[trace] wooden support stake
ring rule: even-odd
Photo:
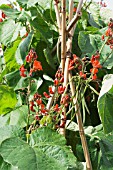
[[[64,73],[65,62],[66,52],[66,0],[62,0],[62,9],[61,7],[62,13],[62,17],[61,32],[61,62],[62,72]]]
[[[70,87],[72,95],[73,96],[75,96],[73,99],[73,103],[75,104],[75,109],[77,121],[79,128],[79,132],[80,136],[83,149],[86,162],[87,170],[92,170],[92,166],[89,153],[86,139],[84,132],[82,120],[81,113],[79,107],[75,94],[75,87],[72,80],[72,75],[70,71],[69,75]]]

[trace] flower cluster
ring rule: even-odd
[[[102,39],[104,42],[105,39],[105,35],[107,38],[106,44],[110,46],[111,49],[113,49],[113,19],[111,18],[109,23],[108,24],[108,28],[105,33],[106,34],[102,35]]]
[[[31,49],[27,56],[26,57],[26,63],[29,63],[30,65],[29,77],[30,76],[32,76],[33,72],[44,70],[42,68],[41,62],[39,61],[37,61],[38,56],[37,55],[35,51],[33,50],[35,49]],[[26,75],[27,72],[27,69],[25,69],[24,63],[20,68],[20,76],[25,77],[27,77],[27,73]]]
[[[71,70],[76,70],[76,73],[79,74],[80,77],[85,80],[87,79],[87,75],[90,73],[87,73],[86,66],[87,65],[91,63],[92,64],[92,68],[90,70],[92,80],[96,80],[97,78],[98,69],[102,67],[100,64],[99,59],[100,59],[100,55],[98,51],[97,51],[95,55],[92,55],[91,59],[87,57],[87,56],[81,59],[74,54],[73,53],[72,59],[70,59],[68,70],[70,71]]]
[[[97,51],[95,55],[92,55],[91,59],[91,63],[93,67],[94,68],[90,69],[90,71],[92,74],[92,80],[96,80],[97,78],[98,69],[103,67],[101,66],[99,61],[100,57],[100,55],[98,51]]]
[[[104,2],[102,2],[102,0],[99,2],[97,3],[102,7],[107,7],[106,3]]]
[[[4,22],[3,21],[6,17],[5,13],[2,11],[1,15],[0,22]]]

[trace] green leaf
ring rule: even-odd
[[[27,126],[27,122],[28,112],[28,106],[24,105],[25,106],[22,106],[18,108],[11,112],[10,111],[9,117],[10,115],[9,125],[16,125],[23,128],[23,127]]]
[[[41,77],[36,78],[38,79],[27,77],[25,78],[21,77],[14,89],[15,91],[20,90],[26,88],[28,88],[29,82],[30,80],[31,82],[31,87],[30,92],[31,90],[30,95],[30,100],[32,100],[34,93],[36,93],[38,89],[39,89],[43,82],[43,79],[42,81]]]
[[[77,169],[79,170],[83,169],[83,165],[81,163],[77,163],[76,159],[70,150],[70,148],[66,146],[63,146],[65,139],[62,140],[63,136],[58,135],[56,132],[51,130],[47,128],[47,130],[44,130],[44,128],[38,128],[40,129],[36,131],[37,135],[36,136],[38,141],[41,141],[39,142],[35,142],[38,144],[34,146],[30,146],[25,142],[21,140],[22,139],[12,137],[7,139],[3,141],[0,147],[0,152],[4,160],[5,161],[6,161],[14,166],[16,165],[17,166],[19,170],[32,170],[30,169],[43,170],[69,170]],[[33,137],[35,138],[35,134]],[[59,139],[60,141],[57,140]],[[50,143],[49,141],[50,139]],[[61,144],[60,142],[61,140]]]
[[[113,129],[113,115],[112,113],[113,107],[112,103],[113,99],[113,75],[106,75],[104,78],[102,87],[100,93],[98,101],[98,108],[100,117],[103,125],[104,131],[106,133],[108,133],[112,131]]]
[[[17,137],[22,139],[25,140],[25,134],[24,130],[17,126],[6,125],[8,126],[4,126],[0,128],[0,144],[5,140],[11,137]]]
[[[54,69],[56,69],[56,67],[54,59],[51,54],[49,49],[47,48],[48,49],[44,49],[44,53],[46,60],[50,66]]]
[[[16,138],[10,138],[8,139],[7,139],[3,142],[2,143],[0,148],[0,152],[4,160],[8,162],[9,163],[10,163],[14,166],[16,165],[17,166],[19,170],[32,170],[30,169],[38,170],[38,166],[36,156],[36,154],[33,148],[32,148],[25,142],[20,139]]]
[[[4,85],[0,85],[0,114],[5,114],[11,111],[15,106],[17,102],[16,95],[12,88],[9,87]]]
[[[17,1],[21,7],[25,7],[29,8],[34,6],[40,1],[38,0],[17,0]]]
[[[3,21],[5,22],[0,23],[0,40],[3,44],[7,46],[8,44],[16,40],[18,36],[21,26],[20,23],[16,23],[15,25],[15,21],[11,20],[13,19],[9,19],[7,20]]]
[[[85,54],[90,55],[94,54],[97,49],[96,47],[97,47],[95,43],[96,43],[95,40],[97,35],[93,35],[89,33],[91,32],[81,31],[80,32],[78,38],[78,43],[81,50],[84,56]]]
[[[96,164],[97,164],[98,169],[107,170],[105,169],[112,170],[113,170],[113,132],[109,134],[106,135],[101,131],[95,134],[94,135],[91,139],[91,141],[94,140],[94,144],[93,147],[97,146],[95,147],[97,148],[93,149],[95,153],[95,156],[93,153],[92,151],[92,156],[94,156],[98,157],[98,158],[95,163]]]
[[[18,169],[15,165],[15,167],[8,163],[4,161],[2,157],[0,155],[0,170],[18,170]]]
[[[47,44],[49,47],[53,40],[52,38],[54,37],[52,37],[53,35],[52,29],[51,31],[49,24],[48,26],[47,22],[45,22],[44,18],[39,14],[41,13],[38,13],[38,17],[37,17],[32,21],[30,22],[33,27],[40,32],[44,40]]]
[[[37,145],[42,143],[43,145],[43,143],[48,144],[46,143],[51,143],[62,146],[63,145],[65,145],[66,141],[64,137],[57,133],[53,130],[49,129],[51,128],[45,127],[47,128],[38,128],[36,131],[32,132],[32,133],[30,137],[30,145]]]
[[[18,64],[22,65],[24,63],[25,59],[26,56],[29,50],[33,37],[34,34],[32,30],[24,40],[22,40],[22,41],[19,45],[16,52],[16,60]]]
[[[6,49],[5,53],[4,54],[5,62],[7,69],[8,67],[9,72],[11,72],[16,70],[20,67],[19,66],[16,61],[15,57],[15,53],[19,44],[21,41],[22,40],[16,40],[13,44],[13,46]]]
[[[14,88],[17,84],[21,78],[19,70],[12,72],[8,74],[7,74],[4,76],[7,81],[8,85]]]
[[[21,106],[17,108],[13,111],[9,113],[6,115],[4,115],[0,116],[0,127],[2,127],[6,125],[16,125],[22,128],[26,127],[28,123],[27,124],[28,112],[28,106],[26,105],[22,105],[24,106]],[[33,122],[34,118],[32,115],[30,115],[29,120],[29,124]]]
[[[11,8],[7,5],[3,4],[0,6],[0,10],[1,10],[5,13],[7,17],[9,17],[13,19],[16,19],[19,15],[21,12],[16,9]]]
[[[92,2],[89,7],[89,10],[91,14],[92,15],[95,22],[100,26],[101,26],[100,19],[100,9],[99,5],[95,2]]]

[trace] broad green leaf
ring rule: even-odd
[[[15,167],[8,163],[4,161],[2,157],[0,155],[0,170],[18,170],[18,169],[15,165]]]
[[[4,76],[9,86],[14,87],[15,87],[21,78],[19,70],[12,72],[8,74],[7,74]]]
[[[104,78],[102,88],[100,92],[99,98],[98,101],[98,108],[100,117],[103,125],[104,131],[106,133],[108,133],[112,131],[113,129],[113,116],[112,112],[113,108],[112,102],[113,100],[113,75],[106,75]]]
[[[19,32],[21,28],[21,27],[20,23],[14,23],[16,22],[11,19],[7,19],[9,20],[5,20],[4,22],[0,23],[0,40],[3,44],[7,46],[10,42],[11,43],[17,39]]]
[[[96,36],[91,34],[89,33],[91,32],[80,31],[78,39],[78,43],[81,50],[84,56],[85,54],[90,55],[91,55],[95,53],[97,49],[96,46],[96,42],[95,41],[97,34]]]
[[[50,66],[54,69],[56,69],[56,67],[54,59],[50,52],[51,51],[47,48],[48,49],[44,49],[44,53],[46,60]]]
[[[16,125],[23,128],[23,127],[27,126],[27,122],[28,112],[28,106],[24,106],[26,105],[22,106],[9,113],[10,115],[9,125]]]
[[[38,89],[39,89],[43,82],[43,79],[42,81],[41,77],[36,78],[38,79],[28,77],[26,78],[21,77],[16,86],[14,89],[16,91],[17,90],[21,90],[25,88],[28,88],[29,82],[30,80],[31,82],[31,87],[30,91],[31,89],[30,96],[30,101],[33,97],[34,93],[36,93]]]
[[[0,128],[4,126],[9,125],[10,119],[10,114],[5,114],[7,115],[0,115]]]
[[[33,169],[34,170],[38,170],[38,166],[37,161],[36,154],[33,148],[30,147],[27,143],[22,140],[18,138],[11,138],[4,140],[1,145],[0,150],[0,152],[4,160],[13,165],[13,166],[17,166],[19,170],[27,170],[25,169],[29,170]]]
[[[16,19],[18,17],[21,12],[16,9],[11,8],[7,5],[6,4],[2,4],[0,7],[0,11],[1,10],[5,13],[7,17],[9,17],[13,19]]]
[[[51,143],[62,146],[63,145],[65,145],[66,141],[64,137],[47,127],[46,128],[42,127],[44,128],[38,128],[36,131],[32,132],[31,136],[30,137],[30,143],[33,147],[33,145],[37,145],[42,143],[43,145],[43,143],[48,144],[46,143]]]
[[[39,14],[41,13],[38,13],[38,17],[37,17],[32,21],[30,22],[33,27],[40,32],[42,36],[44,41],[46,42],[49,47],[51,43],[52,43],[53,39],[52,35],[53,37],[53,32],[52,31],[47,23],[48,22],[45,22],[44,18]]]
[[[26,56],[29,51],[30,46],[33,38],[33,34],[34,34],[32,30],[24,40],[22,40],[22,41],[19,45],[16,52],[16,60],[18,64],[22,65],[24,63],[25,59]]]
[[[0,114],[5,114],[11,111],[12,111],[15,106],[17,102],[16,95],[12,88],[9,87],[5,85],[0,85]]]
[[[92,150],[92,156],[98,157],[97,161],[95,163],[98,168],[98,169],[107,170],[105,169],[112,170],[113,170],[113,132],[109,134],[106,135],[101,131],[99,132],[95,134],[94,134],[93,138],[92,136],[90,141],[94,141],[93,149],[94,148],[95,148],[94,150],[95,154],[95,156]]]
[[[17,1],[21,7],[27,7],[27,8],[35,6],[35,4],[37,4],[39,0],[17,0]]]
[[[15,53],[19,44],[21,41],[22,40],[16,40],[13,44],[13,46],[6,49],[6,51],[4,53],[5,62],[7,69],[8,67],[9,72],[15,71],[15,70],[19,69],[19,66],[16,61],[15,57]]]
[[[42,0],[38,0],[38,4],[43,7],[43,9],[51,8],[50,7],[51,0],[47,0],[43,1]],[[29,1],[30,1],[31,0],[29,0]]]
[[[7,139],[3,141],[0,147],[0,152],[4,160],[5,161],[6,161],[14,166],[16,165],[17,166],[19,170],[29,170],[33,169],[40,170],[46,170],[44,169],[51,170],[71,170],[76,169],[80,170],[83,169],[83,165],[81,163],[77,163],[76,159],[70,150],[70,148],[64,145],[63,147],[63,143],[59,145],[60,142],[58,140],[62,141],[59,137],[59,136],[56,132],[52,132],[48,127],[45,135],[44,129],[43,127],[41,131],[39,128],[39,134],[40,135],[36,136],[38,141],[38,138],[40,142],[38,143],[37,141],[37,145],[33,146],[29,146],[26,142],[22,141],[21,139],[12,137]],[[62,135],[61,138],[63,138]],[[52,137],[53,140],[51,140]],[[37,132],[38,134],[38,129]],[[49,132],[49,137],[48,135]],[[41,139],[40,137],[41,134]],[[43,138],[43,142],[42,140]]]
[[[27,5],[28,0],[17,0],[18,4],[22,7],[26,7]]]
[[[43,77],[45,80],[53,82],[53,79],[47,75],[45,74],[43,74]]]
[[[22,128],[26,127],[28,124],[27,120],[28,118],[28,107],[27,105],[23,105],[23,106],[18,107],[13,111],[9,113],[6,115],[4,115],[0,116],[0,127],[2,127],[8,125],[16,125]],[[32,115],[32,113],[29,118],[29,124],[33,122],[34,118]]]
[[[38,5],[39,0],[28,0],[27,6],[28,8],[36,5],[37,3]]]
[[[19,81],[17,80],[19,77],[19,71],[14,71],[20,68],[19,67],[19,66],[16,61],[15,57],[15,53],[19,44],[21,40],[20,41],[19,39],[15,41],[12,46],[9,47],[5,50],[4,55],[4,61],[5,65],[3,70],[0,76],[0,80],[1,82],[3,78],[5,75],[5,77],[8,82],[6,82],[10,85],[8,86],[15,86],[15,82],[16,83]]]
[[[25,140],[25,134],[24,130],[17,126],[16,126],[6,125],[8,126],[4,126],[0,128],[0,144],[5,140],[11,137],[15,137],[20,138],[24,140]]]
[[[100,52],[101,54],[100,61],[103,65],[105,68],[110,69],[112,68],[113,64],[113,55],[112,51],[109,46],[105,44],[103,47],[103,43],[105,43],[101,40],[101,36],[105,31],[105,29],[102,29],[97,32],[93,31],[92,32],[90,31],[80,31],[78,38],[78,44],[82,52],[82,56],[86,55],[85,54],[89,56],[90,57],[92,56],[90,55],[96,54],[94,53],[98,50],[102,52]]]
[[[100,27],[101,25],[100,19],[101,21],[100,14],[100,9],[99,5],[95,2],[92,2],[89,7],[89,9],[88,9],[93,17],[94,20]],[[94,24],[94,26],[95,26],[95,25]]]

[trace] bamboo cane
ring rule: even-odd
[[[64,73],[65,62],[66,52],[66,0],[62,0],[61,3],[62,1],[61,5],[62,3],[62,10],[61,8],[62,12],[62,17],[61,32],[61,62],[62,72]]]
[[[86,139],[84,132],[83,125],[82,121],[81,114],[78,103],[76,97],[73,98],[73,102],[75,105],[75,113],[77,111],[76,115],[77,121],[79,127],[79,131],[82,145],[83,149],[86,162],[87,170],[92,170],[92,167],[89,153]],[[72,95],[73,97],[75,94],[75,87],[72,80],[72,75],[70,71],[69,75],[70,87]]]
[[[70,58],[70,54],[69,53],[66,57],[64,74],[64,81],[63,86],[66,87],[68,82],[68,67]],[[72,19],[73,15],[73,0],[70,0],[69,3],[69,21]],[[67,51],[70,51],[70,49],[72,45],[72,37],[68,38],[68,40],[66,46],[67,44]],[[60,134],[64,135],[65,137],[65,126],[64,128],[60,128]],[[66,109],[64,106],[64,111],[63,109],[64,115],[62,115],[61,119],[65,118],[63,117],[66,117]],[[61,98],[63,98],[65,93],[64,93]],[[63,122],[63,120],[62,120],[61,121],[61,125]],[[71,35],[72,31],[72,29],[70,32]]]
[[[55,0],[54,1],[54,7],[57,21],[58,28],[59,30],[59,35],[61,32],[61,19],[59,10],[58,6],[58,2]]]
[[[67,85],[69,79],[70,83],[70,86],[72,94],[73,97],[75,94],[75,88],[72,81],[71,82],[72,78],[71,72],[68,71],[68,67],[71,53],[72,45],[72,36],[73,36],[76,25],[75,26],[75,21],[77,21],[78,13],[79,10],[79,15],[81,15],[81,13],[80,13],[83,1],[84,0],[80,0],[77,8],[77,12],[73,20],[72,17],[72,13],[73,9],[72,11],[73,6],[72,3],[73,5],[73,0],[70,0],[70,3],[69,8],[70,6],[69,12],[70,10],[69,20],[71,24],[69,26],[67,30],[71,36],[71,37],[68,38],[67,45],[67,49],[68,53],[66,59],[65,65],[64,78],[64,85]],[[86,137],[85,136],[82,122],[81,113],[77,102],[76,99],[76,97],[74,97],[73,102],[77,104],[75,104],[75,111],[78,111],[76,115],[77,119],[77,122],[79,127],[79,131],[81,139],[82,145],[84,152],[85,159],[86,161],[86,165],[88,170],[92,170],[92,166],[91,164],[90,157],[87,145]],[[73,27],[74,25],[74,29]]]

